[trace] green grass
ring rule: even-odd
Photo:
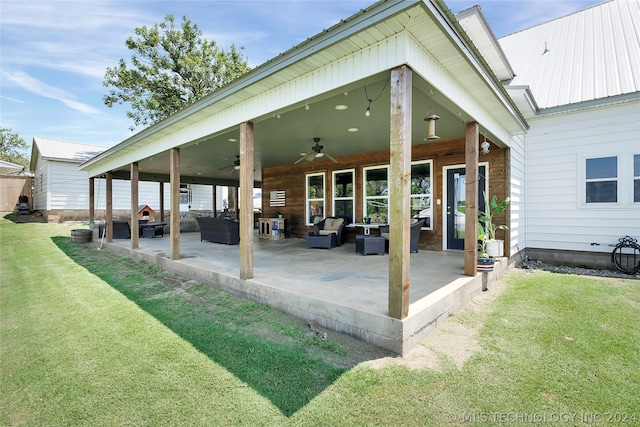
[[[508,274],[506,291],[483,310],[461,310],[451,320],[476,327],[481,348],[460,368],[447,359],[436,369],[414,369],[389,366],[379,369],[353,363],[381,354],[331,332],[328,343],[309,336],[304,322],[215,289],[87,245],[70,243],[68,225],[18,224],[0,218],[0,425],[93,426],[332,425],[429,426],[483,424],[516,419],[563,416],[555,425],[589,425],[581,417],[629,416],[635,413],[635,421],[620,424],[640,426],[640,283],[636,280],[604,280],[536,271]]]

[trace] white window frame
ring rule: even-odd
[[[634,180],[639,178],[634,176],[634,156],[640,154],[637,152],[623,152],[611,153],[595,152],[578,156],[578,207],[582,209],[616,209],[637,207],[640,203],[634,202],[633,193]],[[609,157],[617,157],[617,175],[615,179],[617,183],[617,202],[597,202],[587,203],[586,198],[586,182],[612,181],[614,178],[607,178],[586,180],[586,162],[590,159],[607,158]]]
[[[358,222],[355,217],[355,209],[356,187],[356,178],[355,169],[345,169],[343,170],[337,170],[332,172],[332,191],[333,195],[332,200],[332,215],[337,217],[336,208],[336,201],[352,201],[352,210],[351,214],[352,222]],[[346,174],[351,173],[352,178],[352,182],[353,194],[350,196],[336,196],[336,190],[337,187],[336,182],[336,175],[341,174]]]
[[[362,189],[363,209],[363,216],[367,216],[367,201],[371,199],[386,199],[387,215],[389,214],[389,196],[388,192],[389,188],[389,164],[385,165],[377,165],[375,166],[363,167]],[[367,182],[367,172],[371,170],[376,170],[379,169],[386,169],[387,175],[387,192],[386,196],[367,196],[366,186]],[[388,224],[390,219],[387,217],[385,222]]]
[[[638,205],[640,204],[640,200],[636,201],[635,199],[634,201],[634,190],[636,182],[640,182],[640,170],[638,175],[635,175],[635,161],[636,157],[640,158],[640,153],[633,153],[631,156],[631,164],[630,175],[632,176],[631,191],[631,201],[634,205]]]
[[[434,218],[434,214],[433,207],[434,209],[433,196],[434,192],[433,191],[434,185],[433,180],[434,182],[433,160],[429,159],[430,160],[423,160],[411,162],[411,166],[425,164],[429,164],[430,174],[429,190],[429,194],[423,193],[419,194],[415,194],[411,193],[410,197],[412,203],[414,196],[426,197],[424,196],[430,197],[430,204],[431,210],[430,217],[429,226],[424,226],[420,228],[423,230],[433,230]],[[413,206],[413,203],[410,204]]]
[[[325,172],[320,173],[313,173],[305,174],[305,219],[307,225],[314,225],[313,219],[311,213],[311,203],[318,202],[322,202],[322,214],[320,220],[326,216],[326,183]],[[310,197],[309,190],[310,186],[309,183],[309,179],[313,177],[318,177],[318,176],[322,177],[322,197]]]

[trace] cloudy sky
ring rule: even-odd
[[[101,100],[107,90],[102,84],[106,68],[116,65],[121,58],[127,60],[132,56],[124,44],[126,38],[133,35],[136,27],[153,25],[162,21],[165,15],[185,16],[198,25],[207,39],[215,41],[223,48],[230,46],[243,47],[245,56],[252,67],[259,65],[375,2],[375,0],[233,0],[229,1],[207,0],[158,1],[154,0],[2,0],[0,6],[0,127],[10,128],[30,144],[33,137],[38,136],[103,146],[111,146],[131,136],[132,121],[125,116],[126,106],[107,108]],[[598,0],[444,0],[454,13],[478,4],[498,38],[602,2]]]

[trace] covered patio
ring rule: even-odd
[[[117,239],[106,245],[108,249],[121,254],[205,283],[307,320],[313,320],[325,327],[350,335],[402,354],[407,352],[443,320],[482,290],[482,274],[472,277],[463,274],[464,254],[459,251],[420,251],[409,256],[412,275],[408,318],[401,320],[390,318],[387,311],[389,254],[364,256],[355,252],[355,243],[350,243],[331,249],[307,249],[303,239],[294,238],[278,241],[254,239],[254,278],[245,280],[239,278],[240,246],[200,241],[200,232],[181,234],[181,260],[170,260],[169,238],[141,238],[138,250],[131,250],[129,240]],[[489,283],[508,268],[507,259],[503,260],[487,278]]]
[[[477,25],[482,36],[473,41],[442,0],[407,0],[378,2],[260,66],[221,89],[144,130],[83,164],[90,177],[90,216],[94,218],[94,178],[106,177],[106,241],[115,249],[185,275],[198,278],[303,318],[312,318],[325,327],[348,333],[404,355],[442,318],[468,300],[481,286],[477,268],[477,230],[475,224],[483,190],[503,198],[510,196],[516,205],[510,169],[522,165],[509,151],[515,135],[522,135],[528,126],[501,82],[514,77],[480,13],[471,14],[464,22]],[[317,217],[340,216],[349,224],[380,213],[380,222],[389,224],[389,255],[359,257],[353,249],[354,233],[349,234],[346,245],[326,252],[305,249],[303,241],[262,242],[254,237],[254,217],[251,209],[254,186],[276,198],[263,202],[263,217],[282,215],[300,236],[312,230]],[[205,244],[181,230],[180,186],[190,185],[222,185],[238,188],[240,243],[237,247]],[[169,183],[169,236],[157,240],[139,239],[138,222],[130,220],[132,240],[115,243],[111,234],[113,178],[131,181],[131,211],[138,209],[138,181],[159,181],[162,195],[164,183]],[[412,217],[427,219],[421,231],[419,254],[410,253],[409,225]],[[508,232],[505,255],[513,255]],[[480,143],[489,147],[480,161]],[[161,220],[165,208],[161,197]]]

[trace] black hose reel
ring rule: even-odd
[[[636,239],[630,237],[630,236],[626,236],[619,239],[618,245],[616,244],[611,256],[612,261],[618,270],[626,274],[634,275],[640,272],[640,246]]]

